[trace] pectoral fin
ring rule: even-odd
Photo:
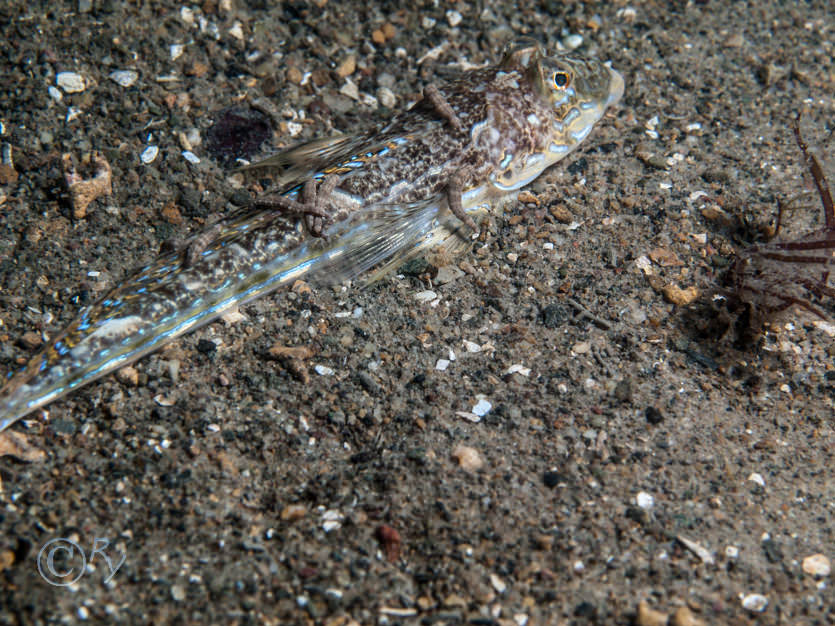
[[[327,252],[330,261],[315,276],[318,282],[334,283],[353,278],[381,264],[388,269],[392,269],[412,256],[415,250],[421,250],[426,239],[431,238],[439,226],[438,217],[447,211],[444,194],[436,194],[424,200],[411,203],[374,205],[360,211],[345,223],[335,225],[334,229],[326,233],[328,238],[337,244]],[[378,272],[375,279],[383,275]]]

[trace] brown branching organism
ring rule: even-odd
[[[820,197],[824,215],[824,227],[792,240],[771,242],[746,248],[739,254],[730,271],[729,278],[732,292],[748,308],[751,329],[756,331],[773,316],[794,306],[807,311],[823,320],[832,320],[835,306],[835,288],[833,284],[833,271],[835,267],[835,210],[830,190],[819,161],[809,150],[800,133],[798,114],[793,126],[795,137]],[[776,232],[779,232],[785,206],[779,202]]]

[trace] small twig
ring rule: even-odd
[[[605,330],[612,330],[612,324],[604,319],[594,314],[577,301],[570,297],[569,296],[565,301],[581,314],[576,316],[572,320],[577,320],[586,318],[595,323]]]

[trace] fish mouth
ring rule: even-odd
[[[611,68],[608,68],[610,73],[610,79],[609,94],[606,101],[606,106],[609,107],[618,103],[624,94],[625,84],[623,77],[620,73]]]

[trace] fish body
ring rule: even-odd
[[[436,87],[456,125],[451,125],[426,98],[379,129],[362,134],[315,140],[254,164],[251,168],[280,170],[278,195],[298,201],[308,180],[320,182],[337,177],[333,191],[324,200],[329,217],[322,236],[312,236],[302,215],[256,207],[240,210],[199,236],[196,253],[173,252],[162,255],[85,310],[0,390],[0,431],[26,415],[85,384],[134,361],[233,308],[300,279],[322,283],[351,278],[375,267],[381,273],[416,255],[462,242],[464,225],[450,210],[450,180],[459,180],[461,206],[467,215],[479,216],[498,200],[512,195],[581,143],[608,107],[618,101],[623,92],[623,78],[598,61],[558,55],[548,57],[534,41],[521,41],[509,47],[500,65],[470,72]]]

